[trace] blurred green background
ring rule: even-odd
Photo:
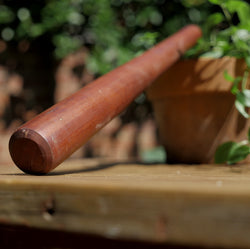
[[[0,29],[1,39],[10,46],[19,46],[19,50],[25,50],[25,46],[31,47],[37,43],[48,52],[53,52],[56,59],[60,59],[83,46],[86,46],[92,52],[88,64],[90,70],[96,74],[102,74],[129,60],[137,54],[153,45],[156,42],[170,35],[188,23],[194,23],[202,25],[212,10],[211,5],[203,0],[183,0],[181,1],[147,0],[65,0],[57,1],[53,0],[45,1],[2,1],[0,3]],[[3,51],[3,43],[0,56],[3,57]]]

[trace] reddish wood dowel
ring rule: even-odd
[[[180,58],[181,54],[194,45],[201,36],[201,29],[193,24],[185,27],[146,52],[140,56],[121,66],[96,80],[69,97],[53,106],[19,128],[15,131],[10,140],[9,144],[9,148],[11,156],[16,165],[22,170],[27,173],[34,174],[45,174],[52,170],[68,157],[114,117],[122,111],[142,92],[164,71]]]

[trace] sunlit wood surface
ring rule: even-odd
[[[193,245],[209,247],[238,248],[250,248],[250,165],[227,166],[209,165],[154,165],[122,163],[112,163],[100,160],[69,160],[59,166],[56,170],[45,176],[32,176],[23,173],[13,165],[0,165],[0,224],[20,225],[32,228],[50,229],[60,231],[87,233],[107,238],[129,240],[186,245]]]

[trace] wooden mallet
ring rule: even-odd
[[[188,25],[146,52],[114,70],[99,78],[81,89],[77,92],[43,112],[17,129],[10,138],[9,145],[10,154],[15,164],[23,171],[30,174],[43,174],[47,173],[53,169],[66,159],[112,119],[120,113],[141,93],[162,73],[178,60],[183,53],[194,45],[201,36],[201,29],[195,25]]]

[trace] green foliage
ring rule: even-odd
[[[219,146],[215,154],[215,162],[218,163],[222,163],[233,164],[244,159],[250,154],[250,150],[249,141],[242,141],[241,143],[231,142],[227,142]]]
[[[14,14],[11,9],[4,5],[0,5],[0,23],[8,24],[9,23],[13,21],[14,19]]]
[[[143,151],[140,156],[143,162],[148,163],[165,163],[167,159],[167,156],[164,148],[162,147],[157,147],[151,150]]]
[[[246,112],[245,108],[250,107],[250,90],[246,89],[246,84],[248,77],[249,73],[247,69],[246,70],[244,73],[243,77],[237,77],[235,78],[231,76],[225,70],[224,75],[225,79],[232,83],[233,83],[231,90],[232,94],[234,94],[236,97],[235,105],[238,110],[245,118],[249,118],[249,114]]]
[[[225,79],[232,83],[231,93],[235,95],[235,106],[240,113],[246,118],[248,119],[250,116],[247,110],[250,106],[250,90],[246,88],[250,69],[250,19],[248,18],[250,11],[250,6],[247,1],[239,0],[209,0],[209,2],[219,6],[222,12],[213,13],[207,20],[206,24],[203,26],[204,30],[204,36],[199,42],[197,46],[190,50],[187,54],[189,56],[197,56],[219,58],[223,56],[231,56],[244,59],[246,63],[246,68],[242,77],[237,77],[235,78],[231,76],[226,72],[224,74]],[[249,143],[249,138],[248,141],[243,141],[239,143],[233,142],[228,142],[219,146],[215,154],[215,162],[233,164],[245,158],[250,154]]]
[[[195,23],[200,24],[206,19],[210,12],[209,5],[206,0],[174,0],[172,1],[160,0],[64,0],[34,1],[2,0],[0,3],[0,39],[4,40],[7,44],[18,47],[18,43],[22,41],[29,42],[30,45],[41,40],[49,42],[54,48],[54,55],[59,59],[76,50],[85,45],[90,51],[90,56],[88,60],[88,68],[94,73],[98,75],[103,74],[124,63],[136,56],[159,41],[173,33],[188,23]],[[45,46],[44,42],[41,46]]]
[[[242,160],[246,158],[250,153],[250,128],[248,131],[248,140],[244,140],[238,143],[230,141],[223,144],[218,147],[215,154],[215,163],[223,163],[232,164]],[[250,90],[246,89],[246,81],[248,78],[248,74],[249,68],[245,72],[243,78],[239,77],[233,78],[226,71],[224,75],[227,80],[233,83],[231,90],[232,94],[236,95],[235,105],[237,109],[245,118],[249,118],[250,116],[246,110],[246,108],[250,107]]]
[[[208,1],[214,4],[218,4],[220,6],[220,10],[214,13],[208,17],[206,22],[203,26],[203,38],[199,41],[198,45],[191,50],[186,54],[189,56],[198,56],[208,57],[219,58],[223,56],[233,56],[239,58],[244,58],[249,61],[250,48],[250,21],[248,17],[250,10],[250,5],[246,1],[240,0],[210,0]]]

